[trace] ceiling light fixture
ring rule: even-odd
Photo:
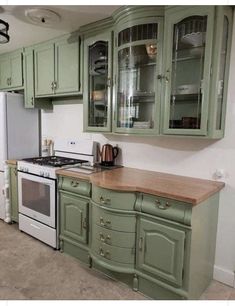
[[[1,19],[0,20],[0,44],[3,44],[9,42],[10,38],[8,34],[9,26],[9,24]]]

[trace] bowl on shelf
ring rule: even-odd
[[[192,46],[194,47],[198,47],[203,46],[204,42],[205,44],[205,39],[206,33],[204,32],[191,32],[193,33],[185,34],[185,35],[181,37],[181,42]]]

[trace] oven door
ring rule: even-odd
[[[56,198],[55,187],[56,181],[54,180],[26,173],[18,172],[18,194],[19,208],[19,212],[23,214],[47,225],[51,227],[55,228],[55,218]]]

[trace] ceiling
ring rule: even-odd
[[[10,42],[5,44],[0,45],[0,54],[14,50],[21,47],[25,47],[40,42],[77,30],[81,26],[110,16],[119,6],[110,6],[102,5],[92,6],[94,5],[87,6],[83,5],[77,6],[72,5],[64,6],[66,5],[34,6],[28,6],[6,5],[0,7],[0,18],[9,23],[9,28]],[[45,8],[51,10],[60,15],[60,21],[55,24],[46,24],[34,25],[25,15],[25,11],[33,8]]]

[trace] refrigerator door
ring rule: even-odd
[[[0,171],[3,171],[4,167],[3,164],[4,162],[7,158],[7,150],[6,131],[6,93],[0,92]],[[0,192],[1,194],[1,189]]]
[[[7,146],[8,150],[7,159],[18,159],[30,157],[39,156],[39,111],[35,109],[25,109],[23,102],[23,95],[11,93],[7,93],[6,97],[7,99],[6,107],[7,109],[6,113],[7,115]]]

